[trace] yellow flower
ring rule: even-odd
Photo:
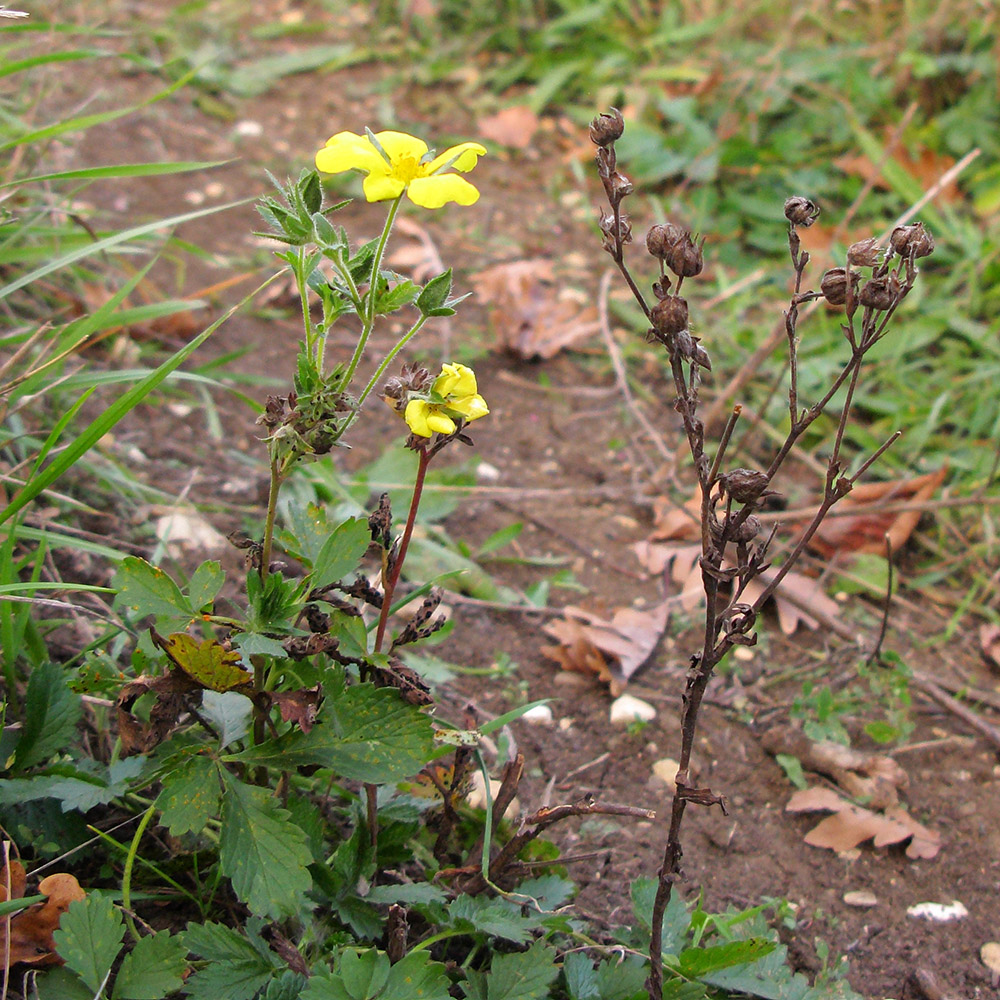
[[[433,384],[429,399],[412,398],[405,407],[404,418],[412,433],[421,437],[430,437],[433,433],[450,434],[456,432],[458,419],[470,422],[488,414],[488,407],[483,397],[479,395],[475,373],[469,368],[458,363],[443,365],[441,373]]]
[[[444,173],[449,167],[462,172],[471,171],[487,149],[475,142],[465,142],[450,148],[438,156],[432,156],[426,144],[422,140],[402,132],[390,131],[360,135],[346,131],[333,135],[315,157],[317,168],[326,173],[338,173],[354,169],[367,173],[362,187],[368,203],[395,199],[406,191],[411,201],[424,208],[439,208],[452,201],[469,206],[478,200],[479,192],[471,183],[453,173]]]

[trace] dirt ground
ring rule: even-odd
[[[787,709],[802,685],[793,672],[825,660],[835,672],[856,661],[859,650],[837,637],[802,630],[786,639],[768,619],[769,641],[738,669],[713,682],[698,739],[696,780],[729,797],[730,815],[692,807],[685,828],[686,897],[703,890],[709,908],[746,907],[766,897],[784,897],[798,907],[799,926],[789,939],[793,960],[806,972],[817,970],[816,937],[851,960],[850,983],[867,997],[1000,997],[978,955],[982,943],[997,939],[1000,920],[1000,762],[996,749],[951,713],[917,695],[914,732],[894,756],[910,775],[905,800],[912,815],[942,835],[942,849],[933,860],[909,860],[901,847],[862,847],[840,855],[802,843],[815,818],[783,812],[794,788],[760,742],[767,727],[787,721]],[[588,592],[554,591],[553,602],[580,604],[604,616],[625,605],[652,606],[664,598],[664,581],[644,575],[630,547],[650,532],[653,489],[641,490],[658,457],[631,423],[597,337],[546,362],[526,362],[493,349],[485,308],[474,300],[464,304],[451,332],[451,357],[472,358],[492,414],[475,426],[476,459],[497,471],[448,522],[449,532],[474,546],[514,520],[526,523],[517,545],[526,556],[561,556]],[[345,128],[380,127],[380,109],[391,103],[401,125],[418,134],[475,137],[475,123],[458,104],[395,91],[386,72],[364,64],[332,75],[287,77],[279,91],[254,100],[225,99],[237,112],[232,122],[208,116],[185,93],[52,148],[53,167],[157,159],[234,159],[212,172],[96,186],[86,193],[110,226],[177,213],[199,204],[256,196],[268,190],[264,169],[294,176],[328,135]],[[678,755],[678,697],[694,637],[686,621],[675,616],[657,653],[628,689],[657,707],[657,718],[636,732],[609,724],[610,694],[596,681],[560,672],[541,652],[545,614],[487,607],[458,599],[453,604],[458,627],[440,655],[485,668],[504,654],[518,665],[510,677],[464,678],[442,694],[442,713],[452,716],[470,698],[484,715],[493,715],[527,699],[550,698],[556,724],[513,726],[529,774],[520,795],[526,806],[592,793],[602,800],[666,810],[667,786],[651,775],[654,761]],[[588,172],[584,199],[553,204],[552,173],[560,173],[563,193],[574,186],[566,152],[573,139],[542,132],[539,148],[522,154],[492,150],[475,171],[482,201],[461,212],[406,211],[431,234],[447,263],[458,266],[458,290],[469,290],[469,274],[500,261],[543,255],[572,260],[575,286],[596,292],[607,262],[587,221],[599,187]],[[223,532],[236,528],[265,483],[264,451],[255,440],[254,416],[234,398],[219,395],[224,440],[214,443],[198,410],[146,407],[114,434],[114,448],[146,455],[134,472],[208,506],[213,523]],[[665,830],[657,823],[588,823],[559,833],[565,850],[600,852],[599,860],[577,865],[580,909],[608,924],[626,919],[630,880],[657,872]],[[916,669],[1000,693],[1000,682],[975,649],[969,622],[947,644],[927,643],[945,627],[937,609],[908,591],[911,609],[895,613],[887,644]],[[179,234],[210,252],[209,259],[189,264],[183,281],[190,292],[263,263],[252,204],[184,226]],[[297,328],[294,313],[276,317],[244,312],[226,324],[199,354],[200,361],[250,347],[235,371],[264,377],[291,370]],[[66,107],[91,94],[101,107],[151,94],[162,82],[144,74],[91,76],[74,65],[58,98]],[[671,447],[681,446],[664,370],[648,363],[646,412]],[[400,429],[389,411],[374,413],[347,464],[371,460]],[[906,915],[914,903],[955,901],[969,910],[963,920],[940,924]],[[357,236],[374,235],[379,209],[354,203],[343,218]],[[842,612],[873,643],[878,608],[858,602]],[[539,580],[539,569],[513,564],[492,569],[500,581],[518,587]],[[440,332],[430,331],[414,353],[432,363],[442,359]],[[872,890],[877,905],[860,909],[843,902],[851,890]],[[175,274],[164,266],[157,275],[165,287]],[[198,319],[219,314],[217,303]]]

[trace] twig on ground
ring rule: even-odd
[[[991,743],[996,749],[1000,750],[1000,729],[983,719],[977,714],[947,693],[936,683],[925,675],[915,673],[912,678],[912,682],[915,687],[935,702],[945,708],[968,725],[975,729]]]

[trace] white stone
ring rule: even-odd
[[[501,471],[496,467],[484,461],[478,464],[475,471],[476,478],[479,482],[486,483],[490,483],[497,482],[501,477]]]
[[[218,531],[193,508],[177,507],[169,508],[155,522],[154,531],[157,538],[172,558],[179,560],[187,553],[203,553],[216,554],[224,551],[227,546],[227,540]]]
[[[551,708],[547,705],[539,705],[530,709],[521,716],[524,721],[535,724],[541,724],[548,725],[553,723],[554,717]]]
[[[679,763],[675,760],[668,757],[656,761],[652,767],[652,772],[655,778],[660,780],[669,786],[674,786],[677,773],[679,769]]]
[[[849,906],[861,908],[868,908],[876,906],[878,902],[876,894],[869,890],[855,890],[844,893],[843,900]]]
[[[912,917],[923,918],[938,922],[947,922],[962,919],[968,915],[968,910],[960,901],[956,900],[949,904],[926,902],[907,907],[907,914]]]
[[[255,138],[260,137],[263,133],[263,125],[259,122],[252,120],[243,120],[236,124],[234,131],[238,137]]]
[[[653,720],[657,714],[656,709],[650,704],[629,694],[623,694],[613,702],[610,709],[610,720],[613,725],[628,725],[634,722],[648,722]]]

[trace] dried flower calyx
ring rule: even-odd
[[[603,147],[613,143],[622,136],[625,127],[624,118],[618,109],[612,108],[609,113],[602,112],[591,121],[589,133],[591,141],[596,145]]]
[[[651,227],[646,238],[646,245],[649,253],[660,260],[678,277],[694,277],[703,271],[704,263],[703,248],[704,238],[696,242],[691,233],[673,224],[668,223]]]
[[[658,301],[652,309],[651,314],[651,320],[654,332],[659,337],[666,337],[675,335],[687,329],[689,312],[687,300],[679,296],[666,296]]]
[[[821,281],[821,293],[829,304],[837,306],[844,305],[847,299],[848,285],[848,271],[843,268],[832,268],[825,273]],[[850,284],[853,296],[856,291],[860,276],[857,272],[850,272]]]
[[[918,222],[909,225],[899,226],[894,229],[890,237],[890,246],[895,253],[902,257],[912,256],[918,258],[929,256],[935,250],[935,242],[932,235],[926,229],[922,223]]]
[[[785,217],[793,226],[808,228],[816,221],[820,213],[820,208],[812,201],[802,196],[792,196],[785,201],[784,210]]]
[[[764,471],[738,468],[720,476],[717,481],[721,490],[734,500],[740,503],[751,503],[766,495],[774,495],[772,491],[766,491],[770,479]]]
[[[861,305],[879,311],[886,311],[893,307],[901,299],[902,285],[894,272],[883,276],[874,277],[863,286],[860,293],[859,300]]]
[[[874,267],[880,263],[883,251],[877,238],[873,237],[853,243],[848,249],[847,255],[848,263],[855,266]]]

